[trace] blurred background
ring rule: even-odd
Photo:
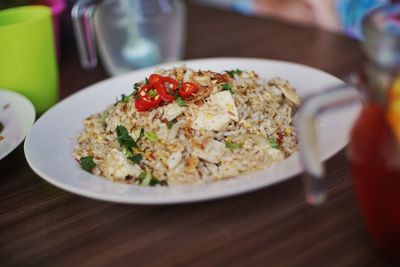
[[[0,44],[0,73],[0,86],[14,90],[28,88],[40,101],[46,93],[44,88],[57,93],[48,103],[40,104],[39,113],[54,105],[57,101],[107,77],[169,61],[207,57],[240,57],[284,60],[317,68],[344,79],[350,74],[364,69],[366,57],[370,57],[371,77],[378,81],[392,81],[392,75],[398,75],[398,60],[389,72],[378,70],[376,62],[394,58],[398,55],[400,35],[386,43],[394,44],[391,53],[375,35],[364,38],[361,32],[361,21],[375,9],[392,1],[388,0],[156,0],[0,0],[0,12],[19,6],[34,5],[48,6],[47,25],[31,25],[39,29],[47,29],[48,38],[39,37],[20,25],[20,36],[16,37],[16,29],[6,31],[8,27],[1,27],[0,38],[13,44],[6,47],[6,41]],[[86,230],[92,233],[93,247],[88,246],[85,254],[79,254],[77,260],[107,257],[111,254],[98,253],[98,243],[118,255],[123,250],[128,263],[132,261],[129,253],[138,236],[153,239],[149,246],[139,248],[136,255],[158,260],[152,246],[158,246],[158,252],[168,251],[169,260],[182,259],[182,250],[203,260],[213,253],[216,258],[224,257],[218,249],[201,250],[199,245],[213,243],[234,255],[241,251],[242,261],[255,259],[264,264],[264,259],[287,262],[275,266],[309,266],[318,262],[320,266],[356,266],[356,260],[367,266],[386,266],[369,243],[355,202],[347,153],[343,151],[328,162],[326,186],[332,199],[321,208],[310,208],[302,201],[303,195],[300,179],[294,179],[274,187],[240,197],[189,206],[173,206],[166,212],[158,207],[124,207],[83,199],[55,189],[49,193],[48,185],[34,174],[26,163],[21,147],[19,153],[2,164],[13,176],[3,183],[3,205],[16,214],[14,219],[5,218],[10,251],[24,254],[28,260],[42,260],[37,255],[44,251],[51,254],[49,267],[62,256],[68,260],[74,252],[72,238],[79,239],[70,233],[80,233],[86,219]],[[374,192],[384,195],[374,206],[387,208],[378,209],[378,216],[386,211],[393,214],[394,222],[387,220],[398,238],[399,196],[392,188],[399,188],[399,177],[397,172],[381,187],[372,184],[365,192],[366,200]],[[365,137],[367,132],[370,144],[357,147],[380,147],[385,138],[370,129],[385,129],[368,123],[367,118],[356,136]],[[65,246],[53,246],[62,243],[47,225],[55,220],[61,221],[62,227],[77,227],[60,235]],[[100,220],[110,223],[102,231],[117,239],[106,239],[93,228]],[[395,15],[383,25],[398,30],[400,9],[399,5]],[[395,122],[400,122],[400,93],[396,93]],[[177,238],[159,242],[160,233],[172,236],[170,228]],[[1,84],[5,81],[27,83],[13,87]],[[55,72],[52,83],[41,84],[49,78],[49,69]],[[397,238],[385,229],[386,225],[378,222],[378,230],[383,229],[388,236]],[[361,52],[368,42],[372,48],[367,56]],[[400,152],[396,150],[387,155],[391,158],[399,158]],[[5,59],[14,46],[18,48],[6,63]],[[65,223],[62,208],[73,220]],[[31,200],[19,205],[27,193],[31,194]],[[83,214],[96,209],[100,212],[92,217]],[[45,51],[37,52],[44,43],[52,45]],[[48,233],[31,238],[30,233],[48,231]],[[386,114],[382,112],[376,122],[384,122]],[[192,241],[181,247],[182,237]],[[386,161],[373,159],[375,164],[381,164]],[[39,68],[43,69],[41,75],[34,74]],[[29,88],[33,82],[37,82],[37,88]],[[167,248],[176,246],[171,255]],[[391,79],[380,79],[388,73]],[[139,221],[144,221],[136,227],[130,227]],[[153,225],[166,225],[165,229]],[[55,64],[46,66],[46,61]],[[396,242],[393,248],[400,248]],[[28,16],[27,21],[35,20]],[[380,179],[381,172],[375,176]]]
[[[1,0],[0,9],[26,5],[46,5],[51,8],[53,16],[53,24],[58,60],[62,60],[61,53],[62,49],[78,49],[82,67],[86,69],[94,68],[100,63],[110,76],[117,75],[132,70],[165,62],[182,59],[186,45],[186,17],[185,4],[189,2],[239,13],[250,16],[266,17],[285,21],[308,27],[317,27],[327,31],[342,32],[356,38],[360,38],[359,25],[362,15],[372,8],[385,2],[380,0],[373,1],[295,0],[223,0],[219,1],[211,0],[194,0],[188,1],[172,0],[149,0],[145,1],[131,0],[106,0],[100,1],[82,0]],[[353,14],[346,14],[351,17],[351,23],[347,22],[342,19],[341,13],[348,13],[351,9]]]

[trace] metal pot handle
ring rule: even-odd
[[[354,88],[354,85],[348,84],[344,84],[342,85],[334,86],[321,93],[313,94],[305,98],[299,111],[297,121],[300,149],[300,160],[304,170],[303,179],[305,190],[306,199],[309,204],[316,205],[323,203],[325,199],[326,195],[325,189],[323,188],[322,179],[324,177],[325,173],[319,153],[316,124],[317,116],[327,111],[331,111],[360,101],[361,95],[355,90],[349,90]]]
[[[80,0],[73,6],[71,14],[72,18],[73,26],[74,31],[81,62],[82,67],[86,69],[91,69],[97,66],[98,62],[96,51],[96,47],[94,31],[93,16],[96,4],[100,0]]]

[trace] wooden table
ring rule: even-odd
[[[122,205],[92,200],[65,192],[45,182],[30,169],[21,147],[0,162],[0,265],[35,266],[260,266],[391,266],[388,262],[375,250],[366,233],[353,193],[349,169],[343,151],[328,161],[326,185],[330,197],[326,204],[317,208],[309,207],[304,200],[301,181],[299,176],[282,183],[241,196],[194,204],[163,206]],[[185,58],[218,57],[250,57],[280,59],[309,65],[342,77],[361,66],[362,58],[358,43],[345,37],[265,19],[246,17],[228,12],[210,9],[190,4],[188,8],[188,34]],[[60,66],[62,98],[88,85],[107,78],[101,67],[91,71],[85,71],[80,68],[75,47],[71,40],[64,43],[63,61]]]

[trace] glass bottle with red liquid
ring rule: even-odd
[[[307,97],[304,101],[298,115],[298,120],[301,160],[305,170],[304,178],[307,201],[312,204],[320,204],[325,198],[325,193],[322,187],[321,178],[324,172],[319,159],[315,123],[319,114],[328,111],[333,112],[337,108],[353,103],[362,102],[363,106],[359,115],[353,126],[347,151],[348,159],[351,165],[354,187],[363,217],[370,236],[381,250],[392,258],[400,262],[400,4],[384,6],[373,11],[363,22],[364,40],[362,44],[366,58],[364,72],[357,83],[358,90],[354,90],[351,85],[341,85],[328,89],[324,93]]]

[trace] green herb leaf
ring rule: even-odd
[[[177,96],[179,97],[176,97],[176,101],[179,106],[181,107],[185,107],[186,105],[184,101],[183,101],[181,97]]]
[[[145,170],[143,171],[142,171],[138,177],[142,182],[146,177],[147,175],[147,171]]]
[[[154,98],[155,97],[157,96],[157,92],[154,90],[149,90],[148,93],[149,96]]]
[[[149,186],[154,186],[158,184],[161,184],[161,182],[153,176],[150,181],[149,184]]]
[[[279,146],[275,138],[274,137],[270,137],[269,139],[268,137],[268,140],[272,148],[277,149],[279,149]]]
[[[122,148],[122,153],[125,157],[129,157],[133,156],[132,150],[125,147]]]
[[[151,131],[149,132],[144,132],[144,137],[146,137],[149,141],[154,142],[158,141],[158,137],[157,137],[156,133],[155,133]]]
[[[231,78],[235,78],[234,77],[235,74],[239,75],[243,72],[241,70],[237,69],[235,70],[225,71]]]
[[[135,92],[129,95],[121,94],[121,98],[120,100],[117,96],[116,99],[116,104],[115,102],[114,106],[118,104],[120,102],[125,102],[125,103],[129,102],[130,96],[132,96]]]
[[[167,123],[167,128],[170,129],[174,126],[173,125],[178,121],[175,119],[171,121],[169,121]]]
[[[152,177],[152,175],[148,168],[145,169],[147,170],[143,172],[139,175],[139,179],[141,180],[140,184],[144,186],[148,186],[150,184]]]
[[[132,147],[138,147],[136,143],[133,139],[129,134],[127,129],[123,126],[119,125],[116,129],[117,134],[117,138],[120,145],[128,149],[132,149]]]
[[[231,150],[232,152],[235,149],[241,148],[243,147],[243,143],[239,143],[225,142],[225,147]]]
[[[130,96],[127,96],[123,94],[121,96],[121,101],[125,102],[129,102],[129,100]]]
[[[131,95],[132,96],[136,99],[140,98],[139,97],[138,93],[140,89],[141,84],[139,83],[135,83],[134,86],[134,90]]]
[[[233,89],[231,85],[227,83],[223,83],[225,84],[222,84],[222,90],[224,91],[228,91],[228,90],[232,93],[233,93]]]
[[[83,170],[84,169],[86,171],[90,172],[96,165],[97,164],[93,161],[93,157],[87,156],[89,157],[81,157],[80,160],[80,164]]]
[[[160,181],[155,177],[151,175],[150,171],[148,169],[143,171],[142,172],[138,177],[140,181],[140,184],[144,186],[154,186],[158,184],[163,185],[163,184],[166,185],[165,181],[164,183]]]
[[[145,78],[145,83],[146,85],[150,83],[149,82],[148,78]]]
[[[132,156],[127,157],[128,159],[134,163],[139,164],[143,157],[142,154],[138,153],[139,154],[135,154]]]

